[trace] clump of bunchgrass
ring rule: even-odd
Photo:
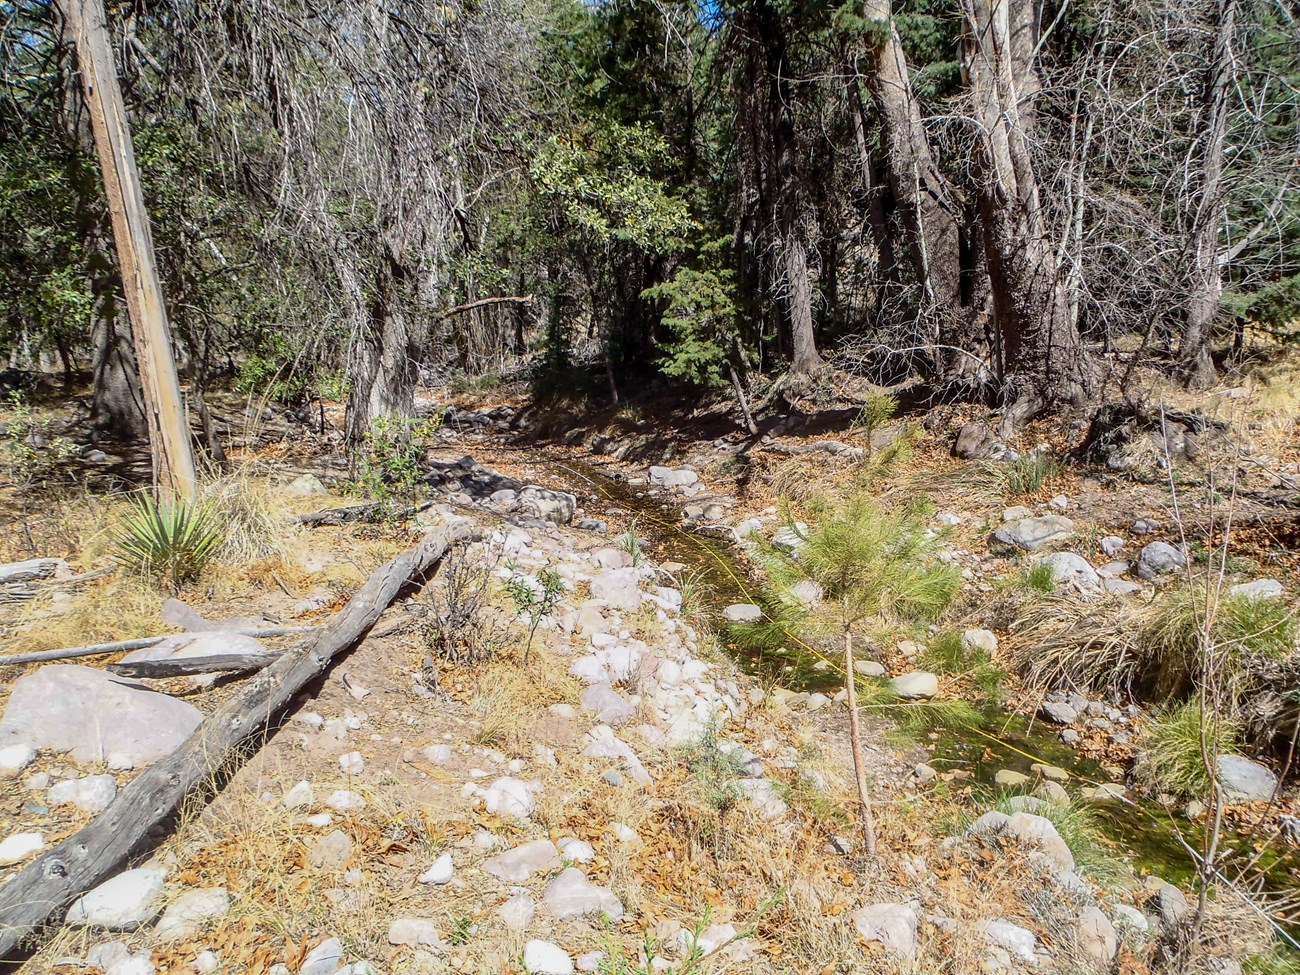
[[[1061,474],[1063,467],[1061,460],[1054,455],[1045,451],[1037,451],[1023,454],[1008,462],[996,462],[993,468],[1002,480],[1006,493],[1013,496],[1038,495],[1055,479]]]
[[[989,654],[981,648],[967,643],[962,634],[950,629],[934,635],[917,662],[925,669],[941,674],[961,677],[975,687],[984,698],[995,698],[1006,675],[992,660]]]
[[[1186,796],[1207,797],[1212,787],[1212,780],[1208,770],[1206,757],[1212,764],[1218,755],[1231,753],[1238,747],[1240,731],[1238,724],[1229,714],[1203,711],[1200,700],[1193,699],[1167,708],[1160,712],[1148,726],[1139,759],[1135,768],[1136,776],[1155,790]]]

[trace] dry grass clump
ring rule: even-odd
[[[237,472],[202,484],[197,500],[220,520],[222,536],[218,557],[227,563],[239,565],[275,557],[287,561],[297,549],[303,530],[292,518],[282,493],[271,490],[264,479],[256,478],[246,472]]]
[[[1040,691],[1059,686],[1098,687],[1105,685],[1134,685],[1159,699],[1172,700],[1186,695],[1205,668],[1216,667],[1239,694],[1245,692],[1255,673],[1293,653],[1297,631],[1296,619],[1283,601],[1236,597],[1209,598],[1203,584],[1174,583],[1151,602],[1137,605],[1116,598],[1085,604],[1068,595],[1047,594],[1033,600],[1012,627],[1017,636],[1009,650],[1009,664],[1022,673],[1029,688]],[[1208,602],[1212,617],[1208,645],[1203,631]]]
[[[13,623],[4,627],[3,651],[6,655],[153,636],[167,629],[161,621],[160,614],[164,594],[140,577],[122,572],[84,583],[79,590],[36,599],[22,605]]]

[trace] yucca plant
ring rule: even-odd
[[[115,535],[117,562],[125,567],[159,579],[174,590],[197,577],[217,552],[222,542],[222,530],[210,508],[178,499],[159,501],[148,495],[132,500],[132,509]]]

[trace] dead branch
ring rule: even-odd
[[[95,655],[128,651],[150,647],[179,634],[167,635],[66,648],[46,650],[0,657],[0,666],[60,660]],[[260,638],[299,634],[309,632],[317,627],[311,626],[256,628],[225,629],[224,632]]]
[[[254,736],[265,733],[296,693],[366,635],[382,612],[405,586],[433,571],[451,547],[472,535],[469,526],[458,525],[434,533],[378,569],[331,621],[256,676],[241,691],[203,721],[182,747],[147,770],[120,792],[114,802],[90,824],[26,866],[0,890],[0,958],[9,957],[26,937],[82,894],[113,875],[154,829],[169,820],[181,802],[213,779],[225,767],[238,761],[236,746]]]

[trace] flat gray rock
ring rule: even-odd
[[[1036,559],[1035,566],[1047,566],[1051,570],[1053,584],[1070,584],[1083,589],[1096,589],[1101,581],[1098,574],[1086,559],[1076,553],[1070,552],[1055,552]]]
[[[1283,593],[1283,584],[1277,580],[1269,578],[1266,578],[1231,586],[1227,591],[1227,595],[1232,598],[1253,599],[1273,599],[1280,598]]]
[[[1266,801],[1270,799],[1276,789],[1278,781],[1276,776],[1271,770],[1260,764],[1240,756],[1232,755],[1220,755],[1217,760],[1218,781],[1227,799],[1236,802]]]
[[[228,891],[221,887],[187,890],[168,905],[155,930],[155,936],[160,940],[172,940],[189,937],[196,933],[205,921],[223,917],[229,912],[231,904]]]
[[[1136,572],[1143,578],[1151,579],[1170,574],[1187,565],[1185,553],[1165,542],[1157,541],[1145,545],[1139,555]]]
[[[1003,524],[993,532],[993,538],[1002,544],[1015,547],[1026,551],[1034,551],[1053,545],[1063,543],[1074,534],[1075,524],[1070,518],[1059,515],[1045,515],[1040,517],[1024,518]]]
[[[762,610],[759,605],[741,603],[727,606],[723,611],[723,616],[728,622],[739,623],[758,623],[762,617]]]
[[[15,683],[0,723],[0,745],[26,744],[33,748],[69,753],[77,763],[107,761],[111,756],[128,760],[134,768],[142,767],[174,751],[202,721],[202,713],[190,704],[150,690],[139,683],[91,668],[77,665],[48,665],[24,676]]]
[[[893,679],[892,686],[895,693],[900,697],[906,699],[916,699],[931,698],[937,694],[939,687],[937,675],[929,672],[919,670],[899,675]]]

